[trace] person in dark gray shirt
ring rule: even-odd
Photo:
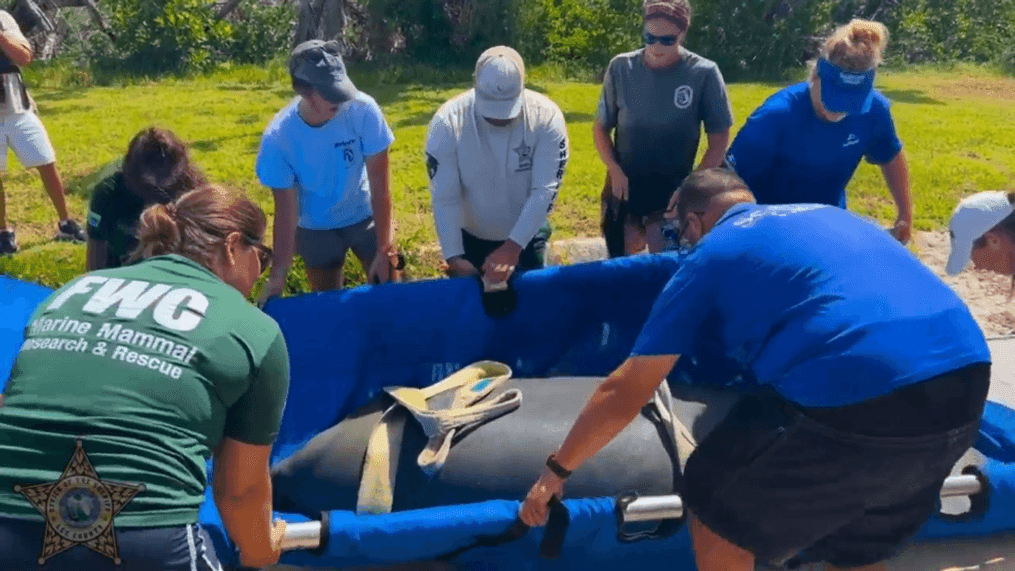
[[[698,168],[712,168],[721,165],[728,145],[733,116],[723,76],[715,63],[686,49],[682,45],[691,21],[691,10],[687,0],[644,0],[643,9],[645,48],[613,57],[606,72],[593,130],[596,148],[608,171],[603,191],[603,205],[620,203],[626,212],[622,219],[624,238],[624,254],[634,254],[648,246],[650,252],[662,252],[666,243],[662,234],[663,214],[675,190],[694,167],[702,125],[707,135],[707,150]],[[616,215],[616,209],[604,208],[604,233],[608,233],[607,217]]]

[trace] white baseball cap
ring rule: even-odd
[[[950,220],[951,249],[946,268],[947,275],[958,275],[966,266],[970,260],[974,242],[1015,211],[1015,207],[1009,202],[1007,193],[1002,191],[984,191],[963,199],[955,209]]]
[[[524,64],[519,53],[508,46],[496,46],[485,51],[478,59],[475,72],[476,107],[481,116],[496,119],[513,119],[519,115],[523,103],[524,81]]]

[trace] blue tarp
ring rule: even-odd
[[[286,410],[273,459],[285,458],[317,434],[376,396],[384,385],[426,386],[471,362],[489,358],[510,364],[519,378],[559,375],[605,376],[627,356],[655,298],[676,268],[677,260],[669,256],[645,256],[531,272],[513,281],[519,296],[516,312],[497,320],[484,314],[478,281],[463,279],[367,287],[274,300],[264,309],[279,323],[289,346],[292,378]],[[346,511],[332,512],[326,553],[292,552],[282,557],[285,563],[322,567],[393,563],[430,558],[471,543],[476,537],[504,532],[515,519],[518,501],[505,500],[362,517]],[[561,560],[551,561],[537,557],[542,530],[532,530],[525,538],[506,546],[472,550],[461,555],[454,561],[465,569],[562,569],[580,566],[589,570],[666,564],[677,570],[695,569],[686,529],[666,539],[624,543],[618,541],[612,498],[567,499],[571,522]],[[982,536],[1015,528],[1015,411],[992,402],[985,413],[978,449],[989,458],[985,468],[993,483],[989,511],[966,522],[931,520],[921,532],[921,538]],[[44,297],[44,288],[7,280],[0,306],[0,365],[20,346],[20,333],[31,307]],[[234,554],[210,498],[202,508],[201,521],[209,530],[224,561]],[[698,371],[695,379],[724,384],[723,374],[703,379]],[[301,515],[277,514],[290,521],[306,521]],[[670,379],[686,376],[688,370],[679,368]]]

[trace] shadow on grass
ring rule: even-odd
[[[58,107],[51,106],[46,102],[37,102],[39,112],[38,114],[41,119],[45,119],[45,117],[70,113],[95,112],[96,107],[92,105],[70,105]]]
[[[595,116],[593,114],[585,112],[565,112],[564,115],[566,123],[592,122]]]
[[[203,152],[208,152],[218,150],[220,144],[231,140],[255,138],[255,146],[259,146],[259,141],[262,134],[260,131],[247,133],[220,137],[216,138],[199,140],[188,143],[189,148]]]
[[[86,97],[88,93],[96,89],[99,86],[87,87],[76,87],[56,89],[38,88],[33,88],[29,85],[29,91],[38,103],[64,100],[82,98]]]
[[[90,173],[85,175],[68,179],[65,183],[65,190],[67,194],[81,196],[90,198],[96,184],[106,178],[117,172],[122,166],[123,156],[114,159],[106,163]]]
[[[881,90],[882,94],[894,102],[914,104],[946,105],[941,101],[928,96],[924,91],[913,89],[888,89],[886,90]]]

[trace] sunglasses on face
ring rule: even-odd
[[[269,266],[272,260],[273,252],[271,248],[260,241],[244,234],[244,240],[257,251],[259,261],[262,271]]]
[[[675,45],[679,37],[674,35],[656,36],[645,31],[642,36],[645,44],[650,45],[658,42],[660,45],[669,47]]]
[[[685,232],[688,226],[688,219],[686,215],[682,222],[676,219],[675,218],[674,223],[678,231],[678,240],[682,240]],[[688,214],[694,214],[698,216],[699,220],[708,212],[705,211],[689,211]]]

